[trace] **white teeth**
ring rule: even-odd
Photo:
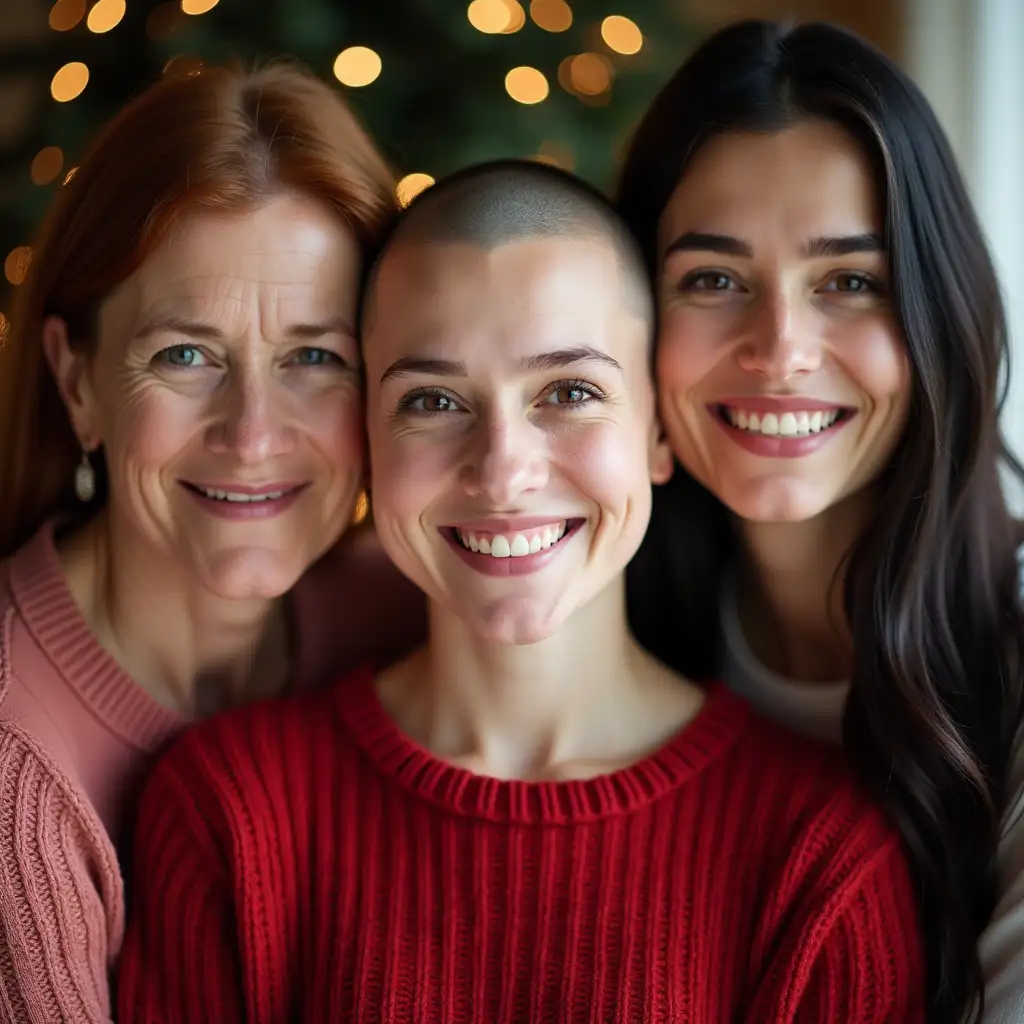
[[[252,494],[240,492],[234,492],[201,487],[200,490],[208,497],[218,500],[241,503],[256,503],[278,499],[284,495],[284,491],[269,492],[261,494]]]
[[[456,534],[461,543],[471,551],[498,558],[521,557],[549,548],[564,536],[567,528],[567,522],[563,521],[534,531],[528,531],[507,536],[499,534],[489,537],[479,537],[468,531],[456,530]]]
[[[780,435],[789,437],[797,435],[797,418],[791,413],[784,413],[779,420],[778,430]]]
[[[743,430],[768,436],[795,437],[817,433],[833,425],[840,415],[838,408],[825,412],[819,411],[808,411],[786,412],[778,416],[773,413],[758,414],[741,409],[725,407],[726,418],[733,426]]]

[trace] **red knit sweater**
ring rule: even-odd
[[[480,777],[436,759],[400,733],[379,704],[368,672],[328,690],[241,709],[191,730],[159,766],[143,800],[137,838],[136,901],[121,964],[119,996],[121,1022],[465,1022],[497,1024],[593,1022],[802,1024],[922,1021],[923,969],[912,889],[898,839],[829,753],[752,717],[740,699],[715,686],[695,721],[654,755],[626,770],[585,781],[526,783]]]

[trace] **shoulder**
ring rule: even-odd
[[[807,865],[822,867],[840,860],[846,863],[851,856],[865,858],[877,853],[886,858],[901,847],[900,835],[880,804],[858,782],[841,748],[794,733],[753,713],[737,752],[757,797],[750,813],[764,831],[764,849],[780,865],[797,856]]]
[[[312,791],[326,763],[341,756],[347,748],[337,709],[345,688],[365,678],[369,670],[364,668],[334,683],[244,705],[195,724],[178,737],[158,763],[141,801],[145,812],[175,804],[197,820],[234,820],[241,814],[248,820],[287,813],[289,803]]]

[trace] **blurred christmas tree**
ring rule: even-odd
[[[0,152],[0,177],[10,183],[0,214],[0,251],[9,288],[21,280],[33,229],[55,189],[61,187],[96,128],[136,92],[162,74],[200,74],[203,63],[293,55],[344,91],[401,174],[414,173],[401,192],[476,160],[508,155],[537,156],[573,169],[600,186],[609,184],[620,146],[658,86],[681,59],[692,37],[672,0],[482,0],[127,0],[56,0],[38,47],[22,44],[0,54],[0,74],[34,73],[37,106],[24,134]],[[0,312],[7,305],[0,287]]]

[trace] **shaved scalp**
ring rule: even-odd
[[[549,165],[526,159],[507,159],[479,164],[456,172],[420,193],[397,218],[379,247],[364,284],[362,322],[365,330],[372,309],[374,286],[378,268],[392,249],[404,244],[469,244],[488,250],[510,243],[530,239],[574,240],[589,239],[608,245],[617,257],[621,275],[623,300],[629,310],[653,325],[653,297],[642,254],[629,229],[609,200],[582,179]]]

